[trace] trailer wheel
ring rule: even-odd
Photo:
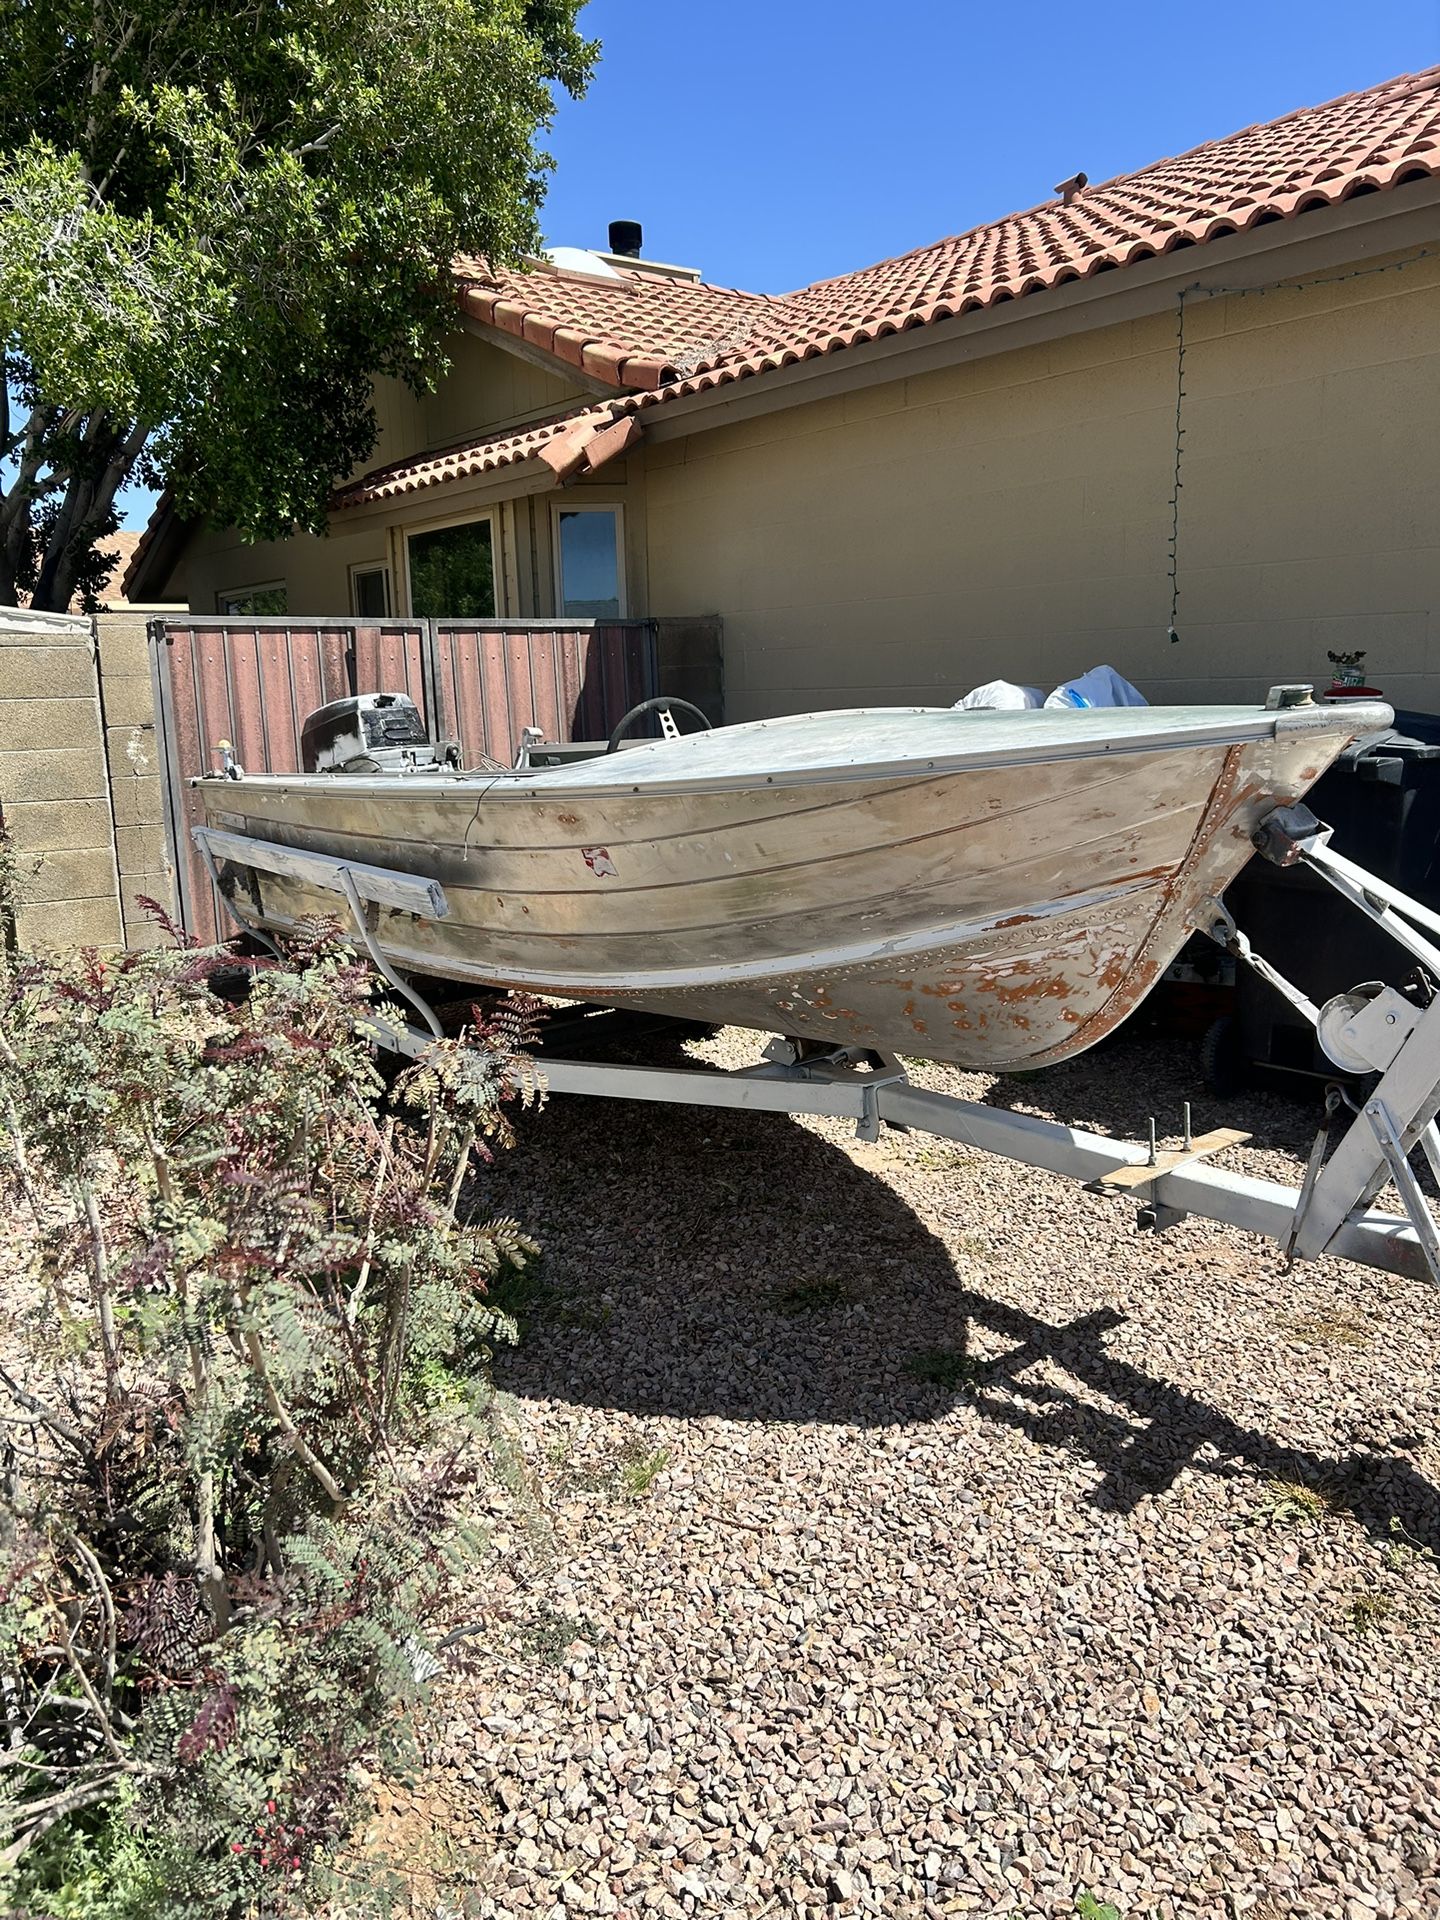
[[[1248,1064],[1245,1059],[1237,1023],[1232,1015],[1221,1015],[1212,1022],[1203,1035],[1200,1046],[1200,1065],[1202,1081],[1207,1092],[1219,1099],[1231,1099],[1243,1091],[1248,1079]]]

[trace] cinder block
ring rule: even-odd
[[[133,944],[154,945],[156,940],[132,938],[154,927],[154,922],[139,904],[141,897],[155,901],[178,919],[177,889],[174,875],[168,869],[128,874],[122,877],[121,902],[128,940]],[[158,941],[162,944],[166,937],[161,933]]]
[[[34,698],[22,700],[0,700],[0,752],[44,748],[67,749],[98,744],[100,731],[98,703],[95,698]]]
[[[147,674],[106,675],[103,685],[106,723],[108,727],[155,726],[155,710],[152,683]]]
[[[42,855],[38,873],[22,881],[21,894],[27,904],[79,902],[100,899],[116,900],[116,882],[114,852],[109,846],[95,849],[50,851]]]
[[[158,822],[141,826],[120,826],[116,828],[115,845],[121,876],[122,893],[128,891],[131,876],[164,871],[166,866],[166,842],[163,828]]]
[[[5,805],[4,822],[10,830],[19,853],[106,849],[110,843],[111,825],[109,811],[102,798],[18,802]]]
[[[138,913],[134,918],[127,914],[124,923],[124,943],[127,950],[140,952],[153,950],[171,944],[168,936],[160,925],[151,918]]]
[[[29,700],[62,697],[88,698],[93,696],[95,685],[94,667],[87,649],[32,645],[26,648],[7,650],[0,658],[0,701]]]
[[[36,626],[12,624],[4,618],[9,609],[0,607],[0,654],[10,651],[23,651],[39,646],[73,649],[89,657],[92,644],[92,634],[89,626]]]
[[[113,896],[107,899],[71,900],[41,904],[23,904],[16,913],[16,937],[19,948],[33,952],[63,952],[86,946],[117,948],[123,943],[123,932],[118,903]]]
[[[146,618],[120,615],[100,615],[97,621],[99,658],[102,677],[117,674],[149,675],[151,645],[149,644]]]
[[[104,761],[98,739],[91,745],[53,750],[31,747],[26,750],[0,750],[0,808],[16,802],[101,796],[107,791]]]
[[[106,748],[116,778],[123,771],[149,776],[158,776],[161,770],[161,759],[157,728],[153,723],[143,722],[132,725],[117,725],[112,722],[106,728]]]
[[[138,827],[160,823],[164,817],[164,794],[163,785],[157,774],[137,774],[123,764],[117,767],[112,756],[111,765],[112,797],[114,819],[117,827]]]

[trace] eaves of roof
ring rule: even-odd
[[[614,279],[556,270],[500,271],[469,257],[455,263],[461,304],[470,317],[614,388],[614,398],[589,401],[546,423],[483,437],[463,447],[393,463],[341,489],[334,505],[351,508],[539,458],[566,480],[617,450],[624,437],[607,432],[622,417],[949,320],[1011,304],[1019,313],[1028,297],[1310,213],[1440,175],[1440,66],[1257,125],[1134,172],[859,270],[775,297],[633,272]],[[143,543],[127,575],[127,591],[144,554]]]

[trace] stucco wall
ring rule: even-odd
[[[1184,488],[1181,492],[1179,645],[1169,645],[1168,535],[1175,448],[1176,330],[1172,315],[1132,323],[865,390],[646,449],[650,605],[671,614],[719,608],[725,620],[728,718],[875,701],[947,701],[995,675],[1048,685],[1106,659],[1158,701],[1252,697],[1276,680],[1325,678],[1327,649],[1366,647],[1371,678],[1400,703],[1440,708],[1440,269],[1429,259],[1410,269],[1307,290],[1191,302],[1187,314]]]
[[[327,539],[304,535],[286,541],[247,543],[230,529],[205,530],[192,537],[167,587],[167,597],[179,600],[197,613],[216,613],[218,596],[280,581],[286,586],[290,613],[344,617],[351,612],[349,567],[390,564],[384,522],[372,521],[350,533],[339,523]]]
[[[725,618],[727,710],[732,718],[869,701],[947,701],[996,674],[1046,685],[1107,659],[1157,700],[1250,698],[1278,679],[1325,680],[1327,649],[1366,648],[1371,678],[1400,703],[1440,708],[1435,607],[1440,600],[1440,265],[1428,259],[1401,271],[1241,298],[1191,299],[1187,313],[1184,487],[1181,491],[1179,645],[1168,644],[1170,500],[1175,459],[1176,331],[1169,313],[854,391],[640,449],[585,482],[580,497],[625,504],[630,613],[720,614]],[[350,565],[389,561],[401,612],[403,529],[496,510],[503,614],[541,617],[554,611],[550,510],[570,489],[497,504],[494,475],[336,518],[331,538],[250,547],[221,532],[192,541],[174,585],[197,611],[214,610],[216,593],[283,578],[296,614],[347,613]],[[386,451],[412,451],[447,419],[476,431],[493,407],[541,400],[546,377],[479,341],[462,349],[448,401],[397,409]]]
[[[286,585],[289,613],[301,616],[349,616],[351,566],[390,566],[394,611],[405,613],[403,542],[406,532],[486,514],[494,515],[498,545],[496,579],[500,617],[552,617],[555,611],[552,505],[578,501],[621,505],[623,509],[626,546],[627,612],[634,617],[648,613],[643,463],[632,457],[617,459],[576,486],[497,502],[491,475],[475,486],[452,485],[421,490],[379,510],[336,515],[327,539],[302,536],[288,541],[248,544],[228,530],[207,530],[193,537],[168,585],[169,594],[199,614],[216,612],[218,595],[279,581]]]
[[[391,564],[394,611],[404,612],[402,571],[388,527],[452,520],[486,504],[452,487],[409,495],[388,511],[338,514],[326,540],[303,535],[287,541],[247,543],[229,529],[205,529],[191,540],[167,590],[197,612],[216,612],[218,595],[283,581],[291,614],[342,616],[352,613],[350,568]],[[451,341],[451,368],[433,395],[416,397],[399,380],[381,379],[374,389],[379,440],[364,470],[421,452],[456,446],[501,426],[517,426],[558,413],[585,396],[581,389],[463,332]],[[499,612],[549,615],[554,599],[543,590],[549,561],[548,535],[542,527],[534,552],[528,544],[510,559],[513,578],[520,583]],[[536,566],[542,590],[536,601]]]

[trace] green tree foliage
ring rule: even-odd
[[[440,369],[451,306],[449,265],[461,250],[509,264],[539,244],[537,217],[548,159],[535,144],[553,112],[553,87],[582,92],[596,51],[575,27],[580,0],[46,0],[0,0],[0,339],[5,373],[0,434],[0,604],[28,590],[39,607],[60,608],[97,578],[93,543],[115,527],[114,494],[129,477],[169,481],[182,514],[209,516],[258,538],[323,528],[330,487],[372,451],[371,375],[390,374],[422,389]]]
[[[493,1448],[489,1352],[514,1332],[490,1302],[490,1285],[534,1252],[513,1220],[470,1220],[460,1204],[466,1173],[511,1137],[506,1104],[535,1092],[518,1045],[530,1032],[523,1007],[433,1046],[385,1090],[364,1037],[373,979],[324,927],[305,934],[288,961],[238,968],[223,950],[0,960],[0,1202],[33,1233],[32,1296],[0,1362],[0,1910],[68,1920],[167,1920],[308,1911],[333,1875],[354,1802],[356,1766],[394,1755],[409,1703],[443,1670],[445,1646],[427,1631],[476,1549],[462,1523],[464,1494]]]

